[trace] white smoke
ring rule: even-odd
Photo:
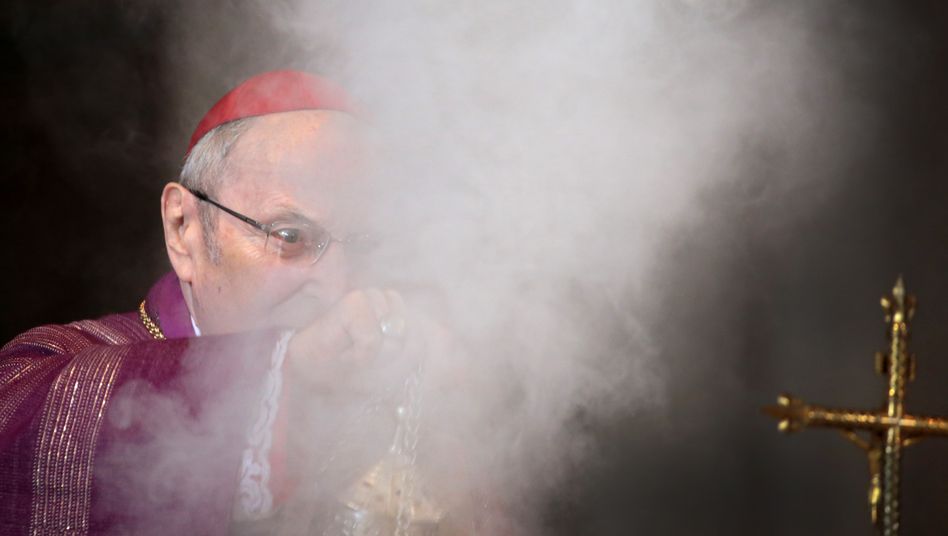
[[[260,11],[305,53],[303,64],[342,83],[359,103],[376,142],[375,187],[367,213],[383,243],[365,280],[403,290],[410,301],[453,333],[454,341],[429,354],[423,422],[430,436],[428,484],[447,497],[487,493],[532,531],[537,507],[590,445],[582,423],[660,406],[665,374],[643,323],[664,293],[659,263],[675,233],[707,222],[702,198],[722,185],[732,186],[751,177],[760,198],[773,198],[826,177],[835,161],[824,146],[848,130],[829,121],[835,91],[809,34],[806,4],[771,5],[748,2],[602,1],[433,1],[308,2]],[[463,460],[465,479],[445,470],[448,460]]]

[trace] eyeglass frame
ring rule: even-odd
[[[208,203],[262,232],[266,234],[266,240],[269,241],[270,236],[274,229],[274,224],[265,224],[221,204],[208,196],[205,192],[182,185],[184,188],[198,199]],[[316,252],[310,262],[310,266],[316,264],[320,259],[328,250],[333,242],[339,243],[345,245],[352,243],[364,237],[361,235],[354,235],[341,239],[335,237],[324,228],[314,223],[313,225],[323,230],[329,238],[321,248],[316,244],[312,245]]]

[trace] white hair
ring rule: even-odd
[[[252,118],[244,118],[217,126],[202,137],[186,157],[178,181],[187,188],[203,192],[213,199],[217,196],[227,170],[227,157],[242,133],[246,131]],[[218,211],[206,203],[200,203],[198,209],[208,253],[213,263],[220,260],[220,249],[215,232]]]

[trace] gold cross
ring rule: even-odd
[[[788,434],[807,427],[824,427],[837,429],[848,439],[866,451],[869,460],[870,482],[868,501],[872,521],[885,536],[896,536],[899,531],[899,496],[901,456],[903,448],[927,436],[948,436],[948,418],[909,415],[904,412],[905,385],[915,377],[915,356],[908,352],[909,323],[914,316],[916,301],[914,296],[907,295],[903,280],[899,277],[890,295],[882,297],[881,302],[885,315],[889,348],[888,353],[878,352],[875,357],[876,371],[887,379],[887,395],[884,407],[876,411],[858,411],[809,405],[786,394],[779,395],[776,405],[763,408],[765,413],[779,420],[778,429]],[[866,432],[865,436],[858,435],[857,430]]]

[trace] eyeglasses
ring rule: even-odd
[[[348,245],[367,242],[367,235],[350,235],[343,239],[338,239],[332,236],[329,231],[315,224],[301,221],[278,221],[266,224],[260,222],[222,205],[201,191],[184,187],[191,193],[200,200],[210,204],[266,234],[265,250],[287,260],[302,261],[314,264],[323,256],[333,242]]]

